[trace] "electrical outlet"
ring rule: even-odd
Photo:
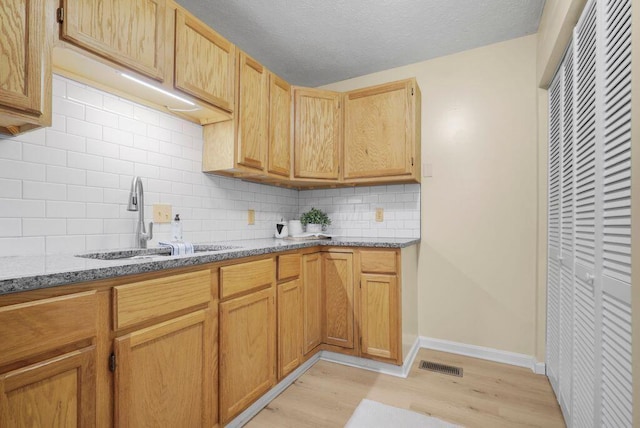
[[[375,218],[376,222],[383,222],[384,220],[384,209],[382,208],[378,208],[376,209]]]
[[[172,206],[167,204],[153,204],[153,223],[170,223],[172,219],[171,217],[172,213]]]
[[[255,223],[255,210],[251,209],[249,209],[248,212],[248,225],[254,225]]]

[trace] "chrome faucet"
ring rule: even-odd
[[[144,220],[144,193],[142,181],[139,176],[135,176],[132,181],[127,210],[130,211],[138,211],[138,222],[136,230],[136,234],[138,241],[139,248],[147,248],[147,241],[153,238],[153,222],[149,222],[149,233],[146,232]]]

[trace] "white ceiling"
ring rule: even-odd
[[[291,0],[176,0],[214,29],[271,70],[293,84],[313,87],[474,48],[535,33],[537,29],[545,0]]]

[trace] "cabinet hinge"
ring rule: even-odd
[[[57,21],[58,23],[62,23],[64,20],[64,9],[65,8],[61,7],[59,8],[58,8],[56,13]]]
[[[111,353],[109,357],[109,369],[111,372],[115,372],[116,366],[116,357],[114,353]]]

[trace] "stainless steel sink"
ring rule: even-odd
[[[155,259],[171,257],[171,249],[168,247],[159,247],[157,248],[146,248],[126,249],[110,251],[103,251],[76,255],[76,257],[104,260],[128,260]],[[216,252],[242,248],[240,247],[231,245],[209,244],[194,244],[194,253]]]

